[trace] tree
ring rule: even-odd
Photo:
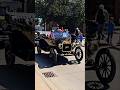
[[[35,7],[36,15],[37,17],[41,17],[42,18],[48,22],[53,20],[54,21],[58,22],[60,25],[70,27],[76,27],[80,25],[82,23],[84,23],[85,17],[85,12],[84,5],[85,1],[83,0],[35,0]]]

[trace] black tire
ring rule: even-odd
[[[38,54],[41,54],[41,48],[37,46],[37,50]]]
[[[57,50],[53,48],[52,49],[51,47],[49,56],[52,60],[53,59],[55,66],[57,63]]]
[[[12,53],[10,49],[5,48],[5,54],[6,64],[11,66],[11,65],[15,64],[15,57],[13,53]]]
[[[79,47],[78,46],[75,50],[75,57],[78,62],[79,64],[80,62],[83,58],[83,52],[81,48]]]
[[[115,61],[113,57],[110,53],[108,49],[103,49],[99,51],[96,56],[95,60],[96,68],[96,72],[97,76],[102,83],[105,84],[110,83],[113,79],[115,75],[116,71],[116,65]]]

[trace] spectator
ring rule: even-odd
[[[115,28],[115,24],[113,20],[114,20],[113,17],[110,17],[109,22],[107,24],[107,30],[108,34],[107,41],[108,44],[112,44],[112,40],[114,28]]]
[[[105,6],[101,4],[99,7],[99,8],[96,14],[95,19],[98,24],[98,33],[97,31],[98,37],[98,42],[100,42],[100,40],[104,38],[103,32],[104,30],[105,23],[108,22],[109,18],[109,16],[108,11],[103,7]]]
[[[78,36],[82,34],[82,33],[79,28],[76,28],[76,36]]]

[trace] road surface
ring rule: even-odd
[[[74,56],[69,56],[59,57],[58,59],[59,61],[57,66],[53,65],[53,61],[50,59],[48,57],[49,52],[42,52],[42,54],[40,55],[37,54],[37,50],[36,52],[36,56],[35,54],[36,61],[35,68],[35,77],[36,87],[35,85],[36,89],[34,90],[85,90],[85,56],[84,57],[80,64],[77,63]],[[82,49],[84,53],[84,56],[85,54],[85,48],[82,48]]]
[[[35,67],[34,62],[28,61],[27,62],[17,57],[16,56],[16,60],[15,65],[14,65],[11,67],[7,66],[5,60],[5,51],[4,49],[0,49],[0,90],[34,90],[35,88],[35,84],[34,86],[35,80],[35,74],[34,70],[35,72]]]

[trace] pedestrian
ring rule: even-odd
[[[96,22],[98,25],[98,32],[97,30],[98,38],[98,42],[100,42],[100,40],[104,38],[104,36],[103,32],[105,28],[105,23],[108,22],[109,18],[109,15],[107,10],[105,9],[103,4],[101,4],[100,3],[99,8],[96,14],[95,18]]]
[[[107,41],[108,44],[112,44],[112,40],[113,34],[115,27],[114,18],[112,17],[110,17],[109,22],[107,24],[107,34],[108,32]]]
[[[76,36],[82,35],[82,33],[78,27],[76,29]]]

